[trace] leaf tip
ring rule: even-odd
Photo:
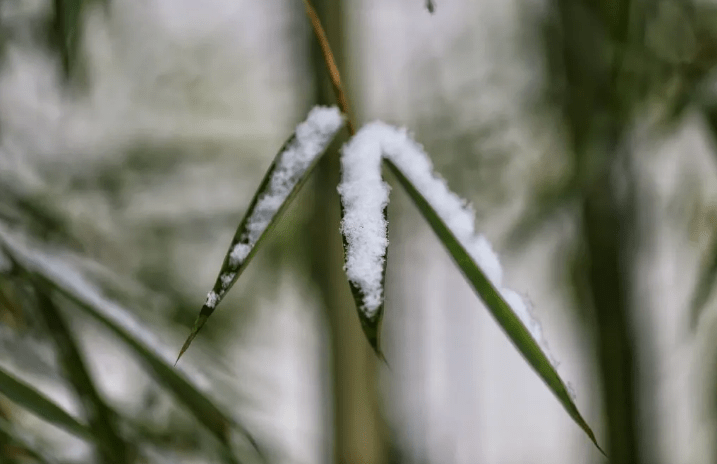
[[[182,356],[187,350],[199,331],[203,326],[208,318],[208,315],[203,314],[200,314],[196,320],[190,334],[185,341],[182,347],[174,364],[175,367]],[[206,310],[202,308],[202,313]]]
[[[591,428],[587,424],[584,419],[580,425],[584,432],[586,433],[588,437],[596,447],[601,454],[606,458],[609,459],[607,454],[599,444]]]

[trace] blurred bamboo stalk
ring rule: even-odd
[[[340,216],[340,203],[336,187],[339,182],[339,148],[346,138],[338,137],[317,167],[314,188],[313,216],[310,222],[313,228],[307,248],[311,250],[311,273],[320,290],[328,321],[331,364],[333,411],[333,462],[343,464],[376,464],[385,462],[386,449],[383,432],[385,428],[379,408],[377,373],[377,359],[364,338],[354,307],[354,302],[343,269],[343,247],[339,230]],[[337,0],[315,0],[315,8],[306,0],[307,11],[317,32],[318,42],[312,38],[312,58],[316,97],[319,104],[333,104],[337,99],[343,112],[348,113],[348,101],[337,70],[345,64],[344,2]],[[321,35],[319,18],[323,18],[325,30]],[[353,125],[349,123],[349,132],[353,134]]]
[[[640,448],[637,351],[635,330],[631,323],[634,257],[635,180],[630,164],[631,153],[626,152],[623,142],[628,130],[631,99],[620,86],[629,31],[631,6],[629,0],[593,2],[589,1],[557,0],[562,38],[562,54],[567,94],[564,100],[564,115],[572,133],[577,178],[581,185],[582,238],[587,255],[581,268],[588,286],[587,296],[594,313],[598,362],[605,411],[609,460],[614,464],[639,464],[644,461]],[[589,56],[605,56],[605,50],[613,50],[612,58],[602,62],[590,60]]]

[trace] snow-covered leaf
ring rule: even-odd
[[[386,215],[390,188],[381,178],[381,165],[382,153],[378,141],[366,136],[361,130],[342,150],[341,165],[341,181],[338,189],[342,204],[341,232],[343,237],[345,257],[345,270],[356,304],[362,328],[369,343],[379,357],[383,358],[380,343],[380,333],[384,307],[384,286],[386,266],[386,253],[388,244],[387,231],[388,223]]]
[[[298,125],[294,133],[281,149],[267,172],[236,231],[213,288],[209,293],[191,332],[180,351],[177,361],[187,349],[199,331],[247,266],[258,249],[261,242],[272,228],[282,213],[303,185],[320,157],[336,134],[344,126],[344,119],[337,107],[316,107],[309,114],[306,121]]]
[[[36,390],[31,386],[18,379],[11,373],[0,367],[0,393],[15,403],[31,412],[44,420],[53,424],[81,438],[87,439],[91,439],[92,434],[88,427],[72,416],[46,396]]]
[[[383,275],[388,242],[386,234],[387,226],[382,213],[388,201],[388,187],[380,178],[380,161],[384,161],[422,213],[478,295],[513,343],[558,399],[570,415],[599,449],[594,434],[578,410],[566,384],[556,371],[556,363],[551,359],[538,322],[532,317],[528,305],[518,293],[502,286],[503,272],[500,262],[486,238],[475,231],[475,214],[467,202],[451,192],[445,181],[434,174],[432,163],[420,145],[415,142],[405,130],[400,130],[380,122],[367,124],[344,146],[342,160],[342,181],[339,188],[345,213],[341,228],[347,243],[346,256],[346,272],[351,283],[360,289],[362,299],[358,303],[360,317],[371,320],[383,306]]]

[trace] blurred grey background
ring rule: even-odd
[[[478,228],[502,255],[508,284],[530,300],[563,375],[575,389],[577,404],[616,463],[696,464],[717,462],[717,311],[710,289],[716,274],[717,165],[715,160],[717,33],[717,4],[711,1],[648,0],[436,0],[431,14],[423,0],[314,0],[337,58],[358,125],[378,119],[412,130],[452,188],[475,206]],[[171,354],[177,353],[215,278],[236,227],[277,150],[313,105],[335,102],[302,2],[298,0],[0,0],[0,226],[30,244],[72,262],[104,295],[125,305]],[[410,201],[392,179],[386,305],[383,342],[390,369],[377,361],[364,340],[342,267],[339,221],[337,151],[346,133],[333,146],[255,260],[188,350],[178,367],[250,431],[272,463],[544,464],[606,462],[503,334]],[[124,343],[81,313],[63,308],[100,396],[120,415],[118,434],[137,453],[121,462],[226,462],[196,420],[147,374]],[[48,330],[36,316],[37,297],[3,258],[0,282],[0,365],[77,416],[85,415]],[[61,463],[114,462],[96,452],[91,441],[74,438],[0,395],[0,411],[6,424]],[[0,462],[35,462],[24,447],[2,434]],[[257,458],[240,446],[239,463]]]

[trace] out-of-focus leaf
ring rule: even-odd
[[[523,215],[517,225],[515,225],[505,241],[506,248],[513,250],[519,249],[527,243],[548,222],[556,216],[558,212],[569,206],[578,198],[581,193],[577,187],[575,181],[571,180],[564,185],[541,194],[537,194],[537,199],[527,212]]]
[[[87,369],[83,354],[79,350],[74,338],[61,312],[42,285],[36,285],[36,294],[38,298],[39,312],[43,318],[55,343],[61,364],[67,381],[72,385],[84,408],[88,423],[93,432],[97,443],[99,458],[106,463],[128,463],[132,461],[127,445],[118,433],[116,414],[108,406],[99,394]]]
[[[6,223],[17,224],[27,229],[38,236],[44,241],[57,240],[76,249],[82,248],[81,242],[70,233],[71,228],[69,223],[59,210],[52,205],[45,196],[26,191],[13,183],[1,182],[0,187],[0,196],[3,200],[0,204],[0,216]]]
[[[713,234],[712,241],[707,256],[702,265],[693,294],[690,306],[690,324],[693,330],[695,329],[706,304],[714,291],[715,282],[717,279],[717,234]],[[717,106],[711,105],[704,108],[704,115],[708,127],[712,133],[713,142],[717,144]]]
[[[712,241],[707,257],[698,277],[696,285],[694,290],[690,308],[690,314],[691,318],[690,322],[693,330],[697,327],[697,324],[706,304],[713,292],[717,278],[717,234],[713,234]]]
[[[77,63],[81,40],[82,22],[83,13],[86,7],[91,3],[99,1],[106,4],[108,0],[53,0],[53,13],[52,24],[51,43],[59,51],[63,72],[66,78],[69,78],[75,70]]]
[[[92,435],[88,427],[72,416],[59,406],[29,385],[18,379],[9,372],[0,367],[0,392],[5,396],[20,406],[30,411],[42,419],[55,425],[79,437],[86,439],[91,439]]]
[[[54,12],[53,22],[54,32],[54,39],[60,55],[62,65],[62,69],[65,76],[69,77],[73,66],[75,62],[80,39],[81,24],[80,23],[82,8],[84,0],[53,0]]]
[[[30,439],[26,437],[15,429],[12,424],[5,420],[0,418],[0,436],[5,436],[5,444],[10,443],[27,456],[43,464],[57,464],[57,461],[53,458]],[[4,456],[7,454],[7,450],[0,449],[0,456]],[[3,440],[0,440],[0,444],[3,444]]]
[[[344,120],[337,108],[326,108],[316,107],[309,115],[306,121],[299,125],[294,133],[281,148],[264,177],[252,200],[246,213],[239,225],[224,260],[214,286],[201,310],[197,319],[177,358],[178,361],[226,294],[246,268],[261,244],[305,182],[315,166],[318,160],[336,134],[344,124]]]
[[[198,388],[184,375],[172,366],[168,352],[131,314],[128,310],[105,298],[74,269],[54,256],[24,247],[4,230],[0,229],[0,241],[5,250],[18,266],[37,277],[40,281],[71,301],[80,309],[95,319],[117,336],[133,350],[157,382],[173,393],[178,401],[184,405],[218,440],[226,448],[230,448],[231,428],[236,427],[255,448],[258,454],[262,454],[258,446],[246,429],[220,410],[209,397]]]
[[[413,185],[397,166],[388,159],[385,159],[386,164],[412,199],[421,213],[428,222],[478,295],[512,342],[531,366],[542,379],[573,419],[581,428],[600,451],[604,454],[597,442],[593,432],[578,410],[572,399],[567,387],[544,352],[525,326],[479,267],[426,199]]]

